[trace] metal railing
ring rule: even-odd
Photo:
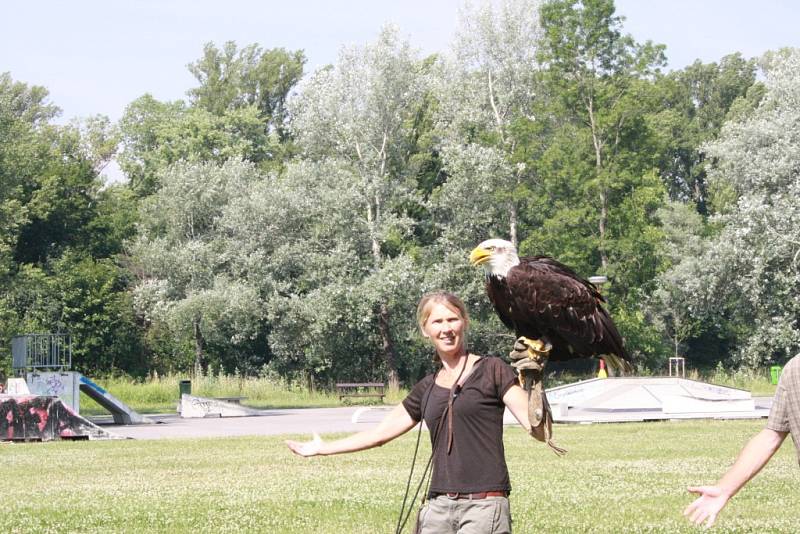
[[[681,357],[669,357],[669,377],[674,377],[685,378],[685,358]]]
[[[29,334],[12,337],[12,369],[71,369],[71,351],[72,347],[70,334]]]

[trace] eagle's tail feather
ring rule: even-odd
[[[608,368],[613,370],[619,374],[627,374],[632,373],[634,369],[630,362],[613,353],[610,353],[599,356],[605,361]]]

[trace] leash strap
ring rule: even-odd
[[[424,506],[428,498],[428,491],[432,477],[432,465],[438,439],[441,429],[446,418],[448,422],[448,444],[447,453],[449,454],[452,446],[453,436],[452,414],[453,404],[461,388],[460,381],[467,366],[469,355],[468,355],[456,380],[450,390],[448,402],[440,418],[432,438],[432,450],[414,495],[410,502],[414,503],[424,483],[425,488],[420,505]],[[408,501],[408,495],[416,461],[417,454],[419,447],[425,411],[430,396],[435,386],[435,381],[441,368],[434,375],[422,406],[419,429],[411,468],[395,534],[400,534],[405,526],[413,510],[413,506],[409,506],[406,513],[406,505]]]

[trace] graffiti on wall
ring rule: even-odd
[[[58,396],[67,406],[71,407],[74,411],[79,412],[79,396],[77,391],[75,373],[73,372],[59,372],[41,371],[28,374],[28,383],[31,394],[45,396]]]
[[[45,383],[47,386],[46,395],[55,396],[59,396],[67,390],[62,380],[60,375],[56,374],[52,374],[46,378]]]
[[[47,441],[61,439],[108,439],[114,436],[78,415],[63,403],[59,398],[50,396],[30,396],[0,396],[0,440],[5,441]]]

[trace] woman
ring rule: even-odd
[[[418,323],[423,336],[431,341],[441,366],[437,371],[418,382],[406,399],[384,418],[378,426],[330,443],[323,442],[317,435],[311,442],[286,442],[291,451],[303,456],[326,455],[357,451],[379,446],[407,432],[423,418],[430,432],[434,452],[433,468],[427,502],[420,515],[421,533],[503,533],[512,531],[508,495],[511,489],[502,440],[504,407],[507,406],[522,426],[529,430],[526,394],[518,384],[513,369],[498,358],[484,357],[469,353],[466,347],[468,316],[465,306],[459,298],[449,292],[436,292],[425,295],[419,303],[417,313]]]

